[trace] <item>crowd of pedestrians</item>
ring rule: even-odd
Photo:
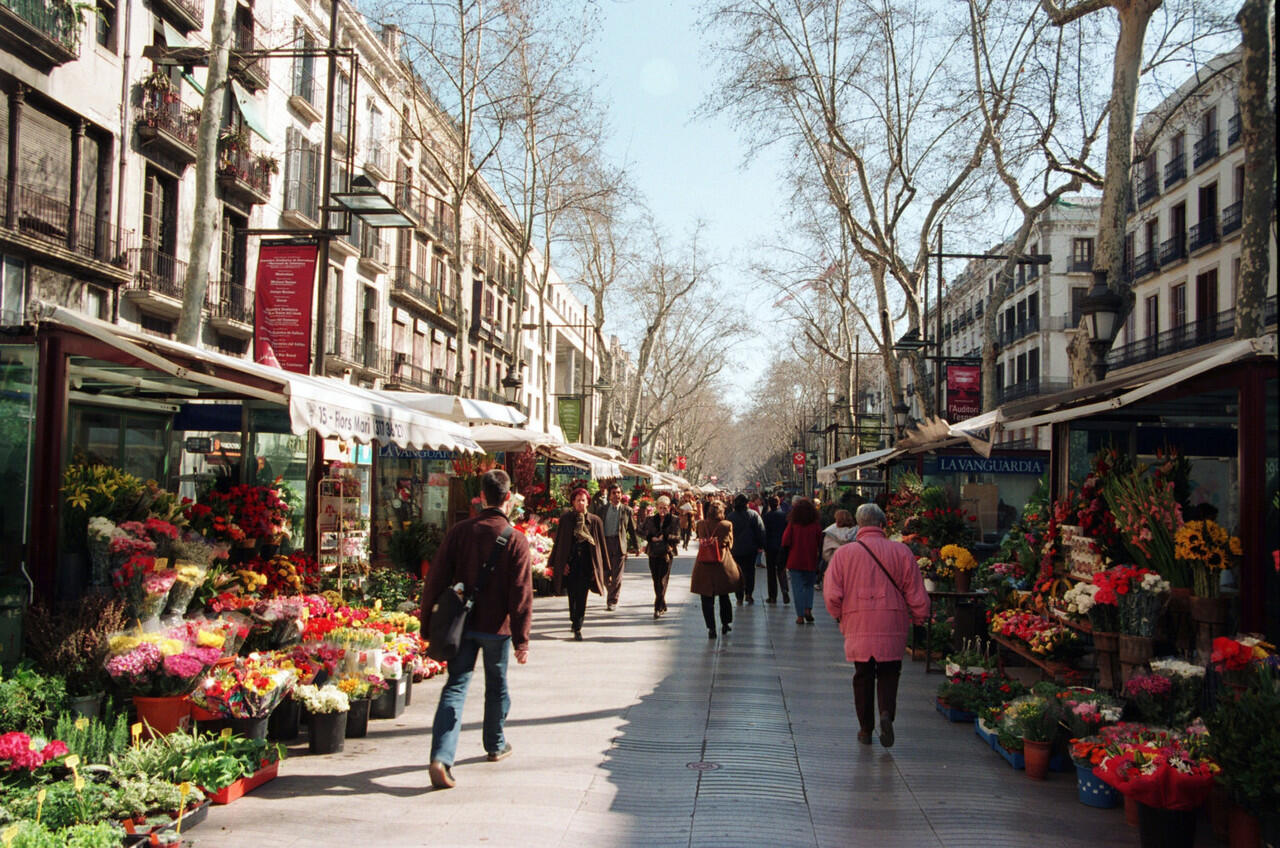
[[[585,487],[573,490],[570,507],[560,514],[549,559],[554,592],[567,595],[571,638],[582,642],[589,593],[603,595],[606,612],[617,610],[628,553],[646,554],[653,583],[653,619],[665,615],[673,559],[697,540],[690,590],[699,597],[709,639],[731,634],[735,607],[755,604],[756,568],[765,568],[766,604],[793,604],[797,626],[814,624],[815,589],[843,634],[846,659],[854,666],[852,686],[859,741],[869,745],[877,726],[882,745],[893,746],[897,687],[910,626],[926,621],[930,600],[910,549],[884,535],[885,515],[876,504],[862,504],[854,514],[838,509],[830,526],[822,527],[817,503],[811,499],[714,495],[702,500],[687,492],[675,503],[663,495],[637,516],[618,486],[608,485],[595,504]],[[422,628],[428,634],[432,606],[443,590],[476,593],[457,657],[450,664],[434,722],[429,776],[435,788],[451,788],[462,707],[476,659],[483,656],[486,683],[483,740],[488,761],[498,761],[512,753],[503,731],[509,705],[506,678],[508,652],[513,646],[518,663],[527,662],[532,593],[528,542],[519,531],[509,533],[510,479],[497,469],[481,479],[485,508],[478,517],[457,523],[446,535],[424,587]]]

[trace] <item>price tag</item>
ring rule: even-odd
[[[222,747],[224,752],[226,751],[227,745],[232,735],[232,730],[229,728],[223,728],[220,732],[220,738],[222,741]]]
[[[176,826],[176,834],[181,835],[182,822],[185,812],[187,799],[190,793],[191,785],[189,781],[184,781],[179,785],[180,795],[180,806]]]
[[[382,607],[382,599],[376,599],[374,607],[375,611],[381,612]]]
[[[143,726],[141,722],[135,722],[130,728],[132,742],[135,747],[138,745],[143,730]]]
[[[85,785],[85,781],[83,777],[77,774],[75,776],[73,785],[76,792],[81,793]]]
[[[3,831],[0,835],[6,848],[11,845],[19,832],[20,825],[15,824]]]
[[[64,765],[73,770],[77,768],[81,761],[78,755],[74,754],[69,754],[64,760]]]
[[[37,810],[36,823],[39,824],[42,817],[42,810],[43,804],[47,796],[47,789],[41,788],[37,794]]]
[[[89,724],[89,719],[82,716],[76,720],[74,726],[77,731],[82,731],[88,728]]]

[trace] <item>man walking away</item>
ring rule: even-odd
[[[503,732],[510,704],[507,680],[508,650],[513,647],[518,664],[527,663],[533,598],[530,549],[526,537],[514,529],[475,598],[457,655],[448,664],[448,674],[433,721],[429,773],[433,788],[450,789],[457,783],[452,775],[466,695],[478,654],[484,654],[485,698],[482,739],[489,762],[497,762],[513,751]],[[468,588],[476,587],[486,564],[503,531],[511,527],[507,514],[511,501],[510,478],[503,470],[490,470],[481,479],[485,509],[476,517],[459,522],[446,534],[424,585],[420,632],[429,634],[431,609],[437,597],[459,582]]]
[[[782,541],[787,525],[787,516],[779,507],[778,497],[770,496],[766,502],[766,511],[762,519],[765,530],[765,542],[764,546],[767,576],[767,593],[766,603],[775,605],[779,586],[784,604],[790,604],[788,580],[785,569],[785,562],[781,555]]]
[[[745,494],[738,494],[734,501],[734,507],[727,517],[733,526],[733,536],[734,544],[732,550],[733,559],[740,567],[742,578],[735,592],[738,604],[754,604],[753,596],[756,574],[755,564],[760,553],[765,548],[765,527],[759,514],[748,508],[748,499]]]
[[[636,524],[634,514],[629,506],[622,503],[622,491],[616,483],[608,486],[606,494],[606,502],[593,508],[593,512],[603,522],[606,547],[605,551],[606,609],[611,611],[617,608],[628,548],[636,546]]]
[[[855,708],[860,727],[858,740],[869,745],[875,724],[874,709],[878,705],[881,743],[886,747],[893,746],[897,690],[910,622],[921,624],[928,618],[930,601],[913,554],[905,544],[887,539],[884,532],[885,514],[876,504],[863,504],[856,510],[857,540],[836,549],[826,576],[824,598],[827,608],[844,634],[846,659],[854,663],[853,689]]]

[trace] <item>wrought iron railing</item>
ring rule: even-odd
[[[1235,309],[1231,308],[1149,337],[1140,339],[1112,349],[1106,359],[1109,368],[1121,368],[1231,337],[1235,331]],[[1277,298],[1273,295],[1264,300],[1263,317],[1264,325],[1270,326],[1276,322]]]
[[[71,3],[61,2],[54,0],[0,0],[0,5],[15,14],[36,30],[72,53],[79,55],[80,35],[82,23]]]
[[[258,195],[265,197],[269,196],[271,178],[278,168],[277,161],[268,156],[254,154],[251,147],[220,149],[218,156],[218,175],[239,182]]]
[[[1237,113],[1228,118],[1227,133],[1227,144],[1228,148],[1234,146],[1240,139],[1242,130],[1241,119],[1241,115]]]
[[[173,91],[154,90],[144,90],[142,109],[139,122],[142,126],[162,131],[188,148],[194,156],[197,143],[198,128],[200,119],[200,109],[185,107],[177,93]]]
[[[1207,218],[1190,227],[1188,235],[1189,243],[1189,250],[1193,252],[1204,247],[1214,244],[1218,241],[1218,234],[1217,221],[1212,218]]]
[[[164,295],[180,301],[183,296],[185,279],[188,264],[151,246],[144,246],[130,251],[136,255],[133,264],[135,270],[134,281],[127,287]]]
[[[131,259],[129,248],[133,247],[134,234],[130,231],[122,232],[118,238],[108,218],[78,211],[74,215],[69,203],[51,197],[13,180],[5,179],[0,184],[4,187],[6,199],[12,196],[13,204],[4,208],[12,208],[14,213],[12,219],[2,215],[4,228],[55,244],[85,258],[109,264],[121,268],[129,268]]]
[[[1180,154],[1169,161],[1164,168],[1164,187],[1167,189],[1174,184],[1186,178],[1187,172],[1185,154]]]
[[[1180,232],[1173,237],[1161,243],[1159,255],[1159,263],[1161,267],[1167,267],[1186,258],[1187,254],[1187,242],[1185,233]]]
[[[1196,169],[1218,156],[1218,131],[1214,129],[1196,142],[1194,146],[1193,165]]]
[[[1224,237],[1238,230],[1242,225],[1242,201],[1238,201],[1227,206],[1222,210],[1221,223],[1221,228],[1222,236]]]
[[[312,181],[292,180],[285,185],[285,210],[297,212],[315,224],[319,222],[319,206],[317,186]]]
[[[1132,279],[1136,280],[1153,273],[1158,270],[1159,266],[1157,253],[1154,248],[1135,256],[1132,265]]]
[[[1159,195],[1159,184],[1157,174],[1154,171],[1141,175],[1135,181],[1134,191],[1136,196],[1136,201],[1139,206],[1144,205],[1149,201]]]
[[[225,280],[211,280],[206,293],[206,304],[212,317],[230,320],[252,325],[254,321],[254,292],[240,284]]]
[[[1068,272],[1072,273],[1081,272],[1091,272],[1093,269],[1093,258],[1091,257],[1086,259],[1082,258],[1073,258],[1068,265]]]

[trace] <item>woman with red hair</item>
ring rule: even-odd
[[[578,487],[571,495],[571,508],[561,514],[549,561],[552,572],[558,581],[562,581],[568,595],[568,602],[573,638],[581,642],[588,590],[603,595],[605,543],[602,519],[588,511],[590,496],[586,489]]]

